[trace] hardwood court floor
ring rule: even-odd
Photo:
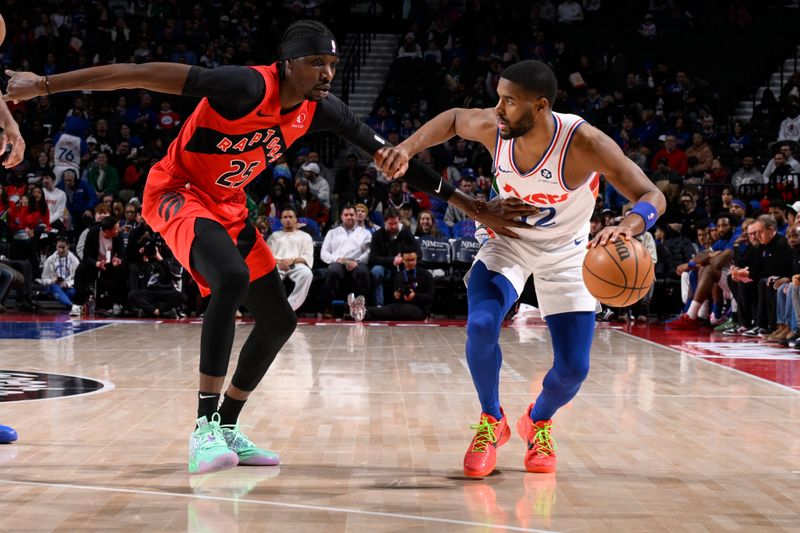
[[[522,466],[523,444],[516,434],[499,452],[499,472],[483,480],[463,479],[460,464],[480,411],[463,357],[465,329],[456,327],[384,327],[345,325],[303,325],[296,331],[241,417],[252,439],[281,453],[281,467],[239,468],[209,476],[189,476],[186,471],[187,441],[194,419],[199,324],[114,323],[54,340],[0,340],[2,369],[76,375],[113,383],[112,391],[47,401],[0,402],[0,421],[19,430],[20,441],[0,448],[0,531],[352,531],[694,531],[800,531],[800,393],[606,328],[596,331],[592,372],[577,399],[558,413],[555,426],[560,465],[557,476],[527,474]],[[513,424],[536,394],[551,357],[548,333],[544,327],[503,328],[502,400]],[[238,325],[235,354],[251,326]]]

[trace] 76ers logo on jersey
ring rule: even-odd
[[[541,175],[547,180],[551,179],[552,177],[552,173],[547,169],[542,169],[541,171]]]

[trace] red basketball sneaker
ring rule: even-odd
[[[476,430],[476,434],[471,443],[464,457],[464,472],[467,477],[483,477],[488,475],[495,469],[496,461],[496,449],[508,441],[511,433],[507,423],[507,419],[501,407],[502,417],[499,421],[485,413],[481,413],[480,423],[469,427]]]
[[[531,404],[522,417],[518,420],[517,427],[518,433],[527,444],[528,449],[524,459],[524,464],[527,471],[534,473],[541,473],[556,472],[556,444],[551,435],[552,420],[545,420],[533,422],[530,417],[530,412],[534,404]]]

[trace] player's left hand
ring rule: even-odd
[[[610,242],[615,242],[619,239],[629,241],[634,235],[632,230],[623,226],[607,226],[597,233],[594,239],[587,244],[587,248],[592,248],[598,246],[604,246]]]
[[[30,72],[18,72],[10,70],[5,70],[5,74],[9,76],[6,93],[3,98],[6,102],[10,101],[17,102],[31,99],[44,93],[41,89],[44,83],[44,77],[38,75]]]
[[[392,179],[404,175],[408,168],[410,158],[409,154],[402,145],[394,147],[381,148],[377,151],[374,156],[375,161],[381,171],[387,178]]]
[[[11,124],[7,124],[1,125],[4,129],[0,137],[0,154],[3,158],[2,164],[5,168],[10,169],[18,165],[23,160],[25,148],[25,142],[15,121],[11,121]],[[10,151],[6,153],[6,146],[11,145]]]

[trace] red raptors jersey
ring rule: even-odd
[[[317,105],[314,101],[304,101],[291,112],[281,115],[277,63],[270,66],[252,67],[263,76],[266,87],[265,95],[261,103],[247,116],[234,120],[224,118],[212,108],[207,98],[203,98],[193,113],[183,125],[176,139],[171,143],[167,155],[157,164],[173,178],[167,182],[160,179],[153,183],[148,179],[148,187],[161,191],[186,187],[203,197],[208,208],[224,211],[229,215],[242,210],[246,202],[243,187],[262,172],[268,164],[279,158],[292,143],[307,132]]]

